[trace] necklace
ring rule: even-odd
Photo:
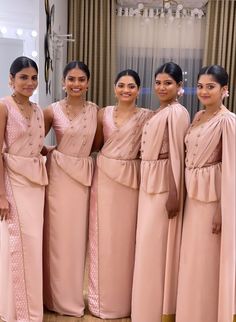
[[[222,110],[222,106],[220,106],[217,110],[208,116],[205,120],[203,119],[206,114],[206,110],[202,110],[202,111],[198,116],[194,122],[192,123],[191,127],[196,126],[197,124],[208,122]]]
[[[32,108],[31,110],[32,104],[32,102],[28,101],[25,103],[19,101],[17,98],[15,93],[14,92],[11,96],[13,99],[15,103],[16,103],[22,114],[27,120],[30,120],[31,116]],[[28,106],[29,106],[28,111],[26,106]],[[25,104],[27,103],[27,105]]]
[[[123,123],[128,121],[133,115],[137,114],[138,111],[137,108],[136,106],[135,109],[128,114],[128,117],[122,120],[123,121],[122,124],[118,124],[118,114],[119,108],[118,110],[118,106],[117,104],[114,108],[114,112],[113,115],[114,119],[114,123],[116,127],[121,126]]]
[[[65,103],[65,111],[68,118],[71,123],[75,117],[76,118],[81,112],[81,110],[84,114],[85,112],[85,101],[83,101],[83,103],[82,108],[79,108],[75,113],[75,108],[73,108],[73,106],[69,104],[68,103],[68,98],[66,98],[64,99]]]

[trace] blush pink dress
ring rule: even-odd
[[[0,100],[7,107],[7,121],[5,133],[4,144],[2,153],[4,162],[5,184],[6,192],[10,207],[10,213],[8,219],[0,223],[0,235],[1,239],[0,244],[0,317],[7,322],[43,322],[42,272],[42,247],[43,225],[43,213],[45,186],[47,183],[47,175],[44,160],[40,153],[43,145],[44,135],[44,124],[42,112],[38,105],[33,104],[32,109],[32,115],[30,120],[26,120],[20,112],[17,106],[11,97],[7,97]]]
[[[138,157],[141,141],[141,135],[143,126],[146,121],[152,114],[149,110],[141,109],[119,128],[114,124],[114,106],[107,106],[104,112],[103,127],[105,143],[97,158],[97,166],[91,192],[91,202],[89,232],[89,283],[88,294],[89,308],[92,314],[101,318],[119,318],[129,316],[131,308],[131,298],[133,271],[136,224],[139,184],[139,174],[140,160]]]
[[[88,213],[90,187],[94,168],[94,161],[90,155],[93,141],[97,125],[97,105],[90,102],[86,102],[85,107],[76,118],[71,122],[64,113],[60,102],[52,103],[53,115],[53,128],[55,132],[57,141],[57,148],[53,150],[48,160],[47,165],[49,180],[49,184],[46,190],[45,220],[44,231],[44,303],[47,308],[62,314],[80,317],[84,314],[83,283],[87,237]]]
[[[187,148],[185,177],[186,177],[187,198],[185,207],[183,233],[181,252],[176,322],[197,322],[201,321],[214,322],[231,322],[236,320],[235,302],[236,298],[235,289],[236,282],[235,278],[236,270],[236,208],[235,203],[236,189],[235,185],[236,149],[236,115],[228,111],[222,111],[202,125],[191,127],[186,136],[185,140]],[[217,211],[221,211],[222,221],[221,234],[212,234],[212,228],[213,216]]]
[[[160,322],[164,321],[175,322],[177,286],[183,213],[184,197],[184,139],[189,123],[189,115],[187,111],[183,106],[176,102],[163,109],[157,110],[156,115],[144,125],[142,140],[141,183],[139,196],[135,262],[132,299],[132,312],[131,316],[133,322],[142,322],[147,321],[154,322]],[[177,216],[172,219],[168,219],[168,215],[166,209],[166,203],[169,192],[169,170],[171,166],[180,204],[180,208]]]

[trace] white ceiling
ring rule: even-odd
[[[140,3],[146,4],[146,5],[154,7],[162,7],[163,5],[163,0],[117,0],[117,4],[123,6],[136,6]],[[173,3],[177,3],[181,4],[186,8],[201,8],[207,4],[208,0],[178,0],[176,1],[172,1]]]

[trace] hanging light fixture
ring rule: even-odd
[[[179,19],[179,18],[188,16],[194,18],[196,17],[200,19],[204,16],[204,11],[200,8],[194,8],[197,2],[195,1],[190,2],[189,0],[144,0],[140,1],[136,0],[117,0],[117,4],[121,6],[117,10],[117,15],[120,16],[124,15],[127,16],[143,16],[153,18],[153,17],[168,18],[172,21],[174,18]],[[205,0],[201,0],[198,2],[200,6],[203,6],[209,1]],[[136,6],[136,8],[133,7]]]

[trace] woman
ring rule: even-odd
[[[18,57],[13,62],[10,68],[10,82],[14,93],[9,97],[5,97],[0,100],[0,145],[2,153],[0,160],[0,216],[2,222],[0,226],[1,245],[0,252],[0,317],[7,322],[23,321],[30,322],[43,322],[42,275],[42,240],[44,193],[47,182],[47,175],[43,158],[40,154],[43,145],[44,135],[44,125],[42,111],[37,105],[31,102],[30,98],[38,84],[38,67],[34,61],[26,57]]]
[[[148,110],[136,107],[136,100],[139,93],[140,81],[138,74],[132,70],[128,69],[119,73],[115,81],[114,89],[117,100],[117,106],[109,106],[100,110],[98,114],[98,128],[95,142],[98,148],[102,145],[104,136],[104,144],[97,158],[97,167],[91,193],[91,203],[89,237],[89,256],[90,260],[89,277],[89,291],[88,298],[90,311],[95,315],[102,318],[117,318],[130,316],[131,295],[133,268],[137,208],[139,179],[139,152],[142,127],[151,114]]]
[[[231,113],[222,103],[222,99],[227,93],[228,74],[221,66],[214,65],[202,68],[198,76],[197,93],[199,101],[204,105],[204,109],[197,113],[187,134],[185,140],[187,150],[186,161],[186,171],[185,176],[186,180],[187,196],[184,217],[183,235],[181,253],[176,322],[197,322],[201,321],[214,322],[231,322],[236,318],[235,301],[235,258],[236,254],[235,209],[235,154],[236,145],[235,134],[236,122],[235,114]]]
[[[97,124],[97,105],[85,99],[89,83],[90,73],[87,66],[83,62],[71,61],[65,68],[63,74],[63,83],[66,93],[66,98],[54,103],[44,110],[46,135],[52,126],[56,135],[57,147],[50,154],[47,163],[49,182],[46,192],[44,246],[44,303],[48,309],[63,314],[81,317],[84,313],[83,286],[87,233],[89,194],[93,171],[93,161],[90,155]]]
[[[182,70],[178,65],[172,62],[168,62],[158,68],[155,74],[155,92],[160,102],[160,106],[151,120],[146,123],[143,130],[142,139],[141,184],[139,198],[135,262],[132,301],[132,322],[152,321],[159,322],[164,321],[174,321],[176,302],[177,282],[180,244],[184,195],[184,136],[189,125],[189,116],[187,110],[176,100],[182,91]]]

